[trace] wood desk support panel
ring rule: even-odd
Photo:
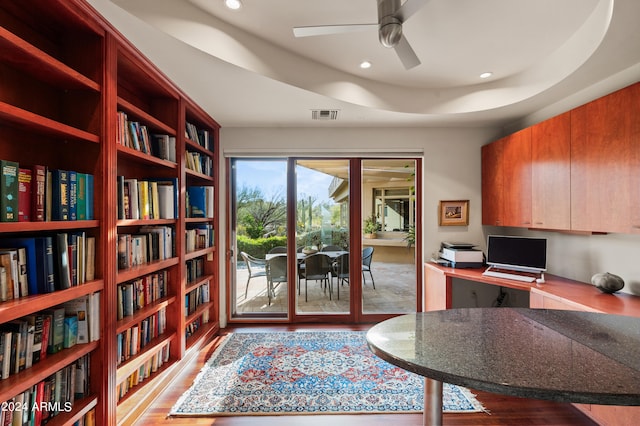
[[[589,311],[631,316],[640,316],[640,297],[625,293],[605,294],[592,285],[551,275],[545,274],[546,282],[542,284],[532,283],[526,283],[505,279],[483,276],[485,268],[475,269],[459,269],[444,267],[431,263],[425,263],[424,268],[425,283],[424,302],[425,311],[448,309],[452,308],[452,284],[454,278],[528,291],[530,296],[530,307],[535,308],[558,309]],[[629,407],[607,406],[587,404],[575,404],[575,406],[599,424],[606,426],[635,424],[640,415],[640,407]]]

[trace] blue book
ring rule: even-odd
[[[51,170],[51,184],[52,191],[51,214],[51,220],[58,221],[65,221],[69,220],[69,184],[68,171],[64,170]]]
[[[188,217],[195,218],[203,218],[208,216],[206,214],[207,210],[207,201],[206,188],[203,186],[190,186],[187,188],[188,202]]]
[[[35,237],[36,245],[36,262],[38,266],[38,275],[42,275],[39,278],[39,285],[41,282],[43,287],[39,288],[39,293],[50,293],[55,291],[55,273],[54,250],[53,238],[49,236],[45,237]]]
[[[51,266],[53,259],[51,243],[47,241],[47,237],[25,237],[23,238],[6,238],[0,239],[0,247],[7,248],[13,247],[18,248],[24,247],[26,250],[26,261],[27,273],[28,291],[30,295],[46,293],[51,291],[46,291],[53,283],[53,269],[48,269],[49,261],[43,261],[46,257],[47,245],[51,254]]]

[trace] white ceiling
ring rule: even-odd
[[[503,126],[556,104],[579,102],[584,98],[640,80],[640,36],[637,20],[640,16],[639,0],[430,0],[403,24],[403,32],[423,64],[406,71],[393,50],[379,44],[377,30],[296,39],[291,29],[295,26],[377,23],[377,0],[242,0],[243,6],[238,12],[226,9],[222,0],[109,0],[88,0],[224,127],[271,126]],[[312,109],[339,109],[337,121],[311,120]],[[359,70],[358,63],[366,58],[374,64],[370,70]],[[490,70],[494,76],[482,81],[478,74]]]

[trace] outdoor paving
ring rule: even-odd
[[[373,261],[372,270],[376,288],[372,287],[369,274],[365,273],[366,282],[363,287],[363,313],[404,313],[415,312],[416,302],[415,265],[380,262]],[[237,313],[282,313],[287,311],[287,289],[283,284],[276,287],[275,296],[269,306],[266,290],[266,277],[255,277],[250,280],[248,294],[245,299],[245,288],[248,272],[245,268],[238,268],[237,273]],[[329,293],[324,291],[319,282],[309,281],[307,293],[308,301],[305,303],[304,280],[301,281],[301,291],[297,301],[297,313],[346,313],[349,309],[349,290],[347,285],[341,286],[339,300],[337,293],[337,280],[333,279],[333,297],[329,301]]]

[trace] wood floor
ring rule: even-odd
[[[331,424],[343,426],[412,425],[422,425],[422,414],[400,414],[378,415],[361,414],[353,415],[309,415],[287,416],[250,416],[203,418],[168,418],[167,413],[182,393],[187,390],[202,366],[217,346],[219,339],[215,339],[202,350],[195,361],[183,371],[182,375],[156,400],[152,406],[138,422],[137,425],[153,425],[192,426],[197,425],[240,426],[260,424],[262,426],[317,426]],[[518,398],[474,391],[489,413],[444,414],[444,425],[480,426],[485,425],[516,425],[573,426],[577,425],[592,426],[597,425],[569,404]],[[253,327],[244,326],[226,328],[220,333],[223,335],[241,328],[245,331],[275,331],[317,329],[329,329],[358,330],[369,329],[368,325],[359,326],[313,325],[305,325]]]

